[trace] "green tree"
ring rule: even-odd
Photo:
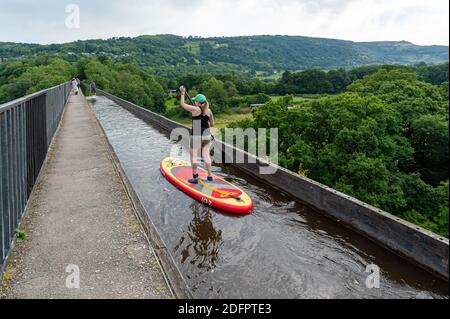
[[[223,112],[228,105],[228,97],[227,92],[222,81],[218,80],[213,76],[206,81],[201,84],[201,90],[203,94],[207,97],[210,103],[211,107],[215,113],[219,113]]]
[[[448,191],[448,182],[436,187],[424,180],[421,172],[417,174],[417,166],[428,165],[430,170],[443,170],[435,161],[448,157],[448,127],[441,110],[434,114],[433,109],[424,105],[411,114],[411,126],[405,131],[405,116],[400,112],[394,96],[421,98],[423,94],[433,99],[442,99],[442,94],[435,95],[435,88],[423,83],[415,83],[416,76],[408,74],[389,74],[386,70],[373,75],[385,83],[378,83],[369,77],[363,79],[372,86],[373,92],[360,82],[352,88],[359,93],[348,93],[316,99],[297,108],[290,108],[289,96],[284,100],[269,103],[253,111],[254,120],[236,123],[244,127],[277,127],[279,131],[279,161],[282,166],[311,178],[442,235],[448,236],[448,232],[444,229],[448,222],[448,200],[444,198]],[[424,157],[424,164],[416,163],[419,150]],[[414,85],[418,85],[419,92],[409,92]],[[440,178],[448,179],[448,170]],[[395,83],[399,83],[397,90],[393,89]],[[397,79],[392,81],[392,76]]]
[[[339,70],[331,70],[327,73],[327,77],[329,82],[332,86],[331,93],[339,93],[344,92],[347,86],[352,82],[351,78],[349,74],[346,70],[342,69],[337,69]]]
[[[115,83],[111,69],[96,60],[92,60],[84,66],[84,73],[88,81],[95,81],[98,87],[107,91],[114,87]]]
[[[449,125],[448,118],[439,114],[430,114],[420,116],[412,122],[411,129],[411,135],[410,139],[415,151],[415,157],[417,166],[425,180],[429,181],[434,185],[439,184],[439,182],[448,178],[449,174]]]
[[[447,63],[429,66],[421,66],[417,68],[417,73],[419,74],[420,78],[426,82],[436,85],[439,85],[445,82],[449,82],[449,64],[447,61]]]
[[[415,159],[416,164],[411,166],[409,172],[418,171],[422,173],[422,179],[436,186],[440,181],[448,178],[448,165],[443,163],[448,162],[448,99],[445,95],[445,91],[440,87],[420,81],[417,74],[412,71],[401,69],[395,69],[388,71],[382,69],[376,73],[355,82],[348,87],[349,90],[367,96],[376,96],[396,110],[400,116],[402,123],[401,135],[409,139],[410,143],[416,148]],[[426,155],[431,152],[430,156]]]
[[[9,65],[8,61],[4,67],[1,63],[0,74],[0,103],[2,103],[19,98],[27,94],[30,94],[69,81],[75,72],[70,63],[60,59],[49,57],[40,57],[40,58],[28,60],[21,63],[13,63]]]
[[[237,89],[235,85],[232,81],[229,80],[224,82],[224,89],[226,90],[228,98],[232,98],[238,95],[238,93]]]

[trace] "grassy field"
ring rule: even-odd
[[[214,115],[216,127],[219,128],[226,128],[231,122],[239,121],[252,118],[251,109],[230,109],[223,113]],[[183,117],[178,114],[172,115],[177,109],[181,108],[178,103],[177,99],[171,99],[166,101],[166,106],[169,116],[168,116],[171,120],[175,121],[184,125],[191,126],[192,121],[190,117]]]
[[[310,99],[298,96],[294,96],[293,98],[293,102],[296,104],[298,104],[304,102],[311,100]],[[283,97],[284,96],[271,96],[272,101],[274,102]]]
[[[230,123],[243,120],[250,119],[253,117],[250,108],[232,108],[221,114],[215,114],[215,120],[217,128],[226,128]],[[171,119],[184,125],[191,126],[191,118],[188,116],[182,116],[179,111],[180,109],[179,103],[177,99],[172,98],[167,100],[166,101],[167,116]],[[294,105],[301,105],[304,103],[323,96],[325,95],[297,95],[293,97]],[[272,101],[275,101],[283,97],[278,95],[271,96]]]
[[[215,114],[215,120],[217,128],[224,128],[228,127],[230,123],[234,122],[253,118],[250,108],[232,108],[221,114]],[[184,117],[178,111],[180,108],[179,104],[177,100],[173,98],[166,101],[167,115],[169,118],[184,125],[190,126],[192,121],[189,116]],[[297,95],[293,97],[294,105],[301,105],[304,103],[320,97],[324,95]],[[275,101],[283,97],[278,95],[271,96],[272,101]]]
[[[259,71],[257,71],[256,74],[256,76],[262,80],[267,80],[274,81],[274,82],[282,78],[282,72],[273,73],[272,75],[266,75],[265,72]]]
[[[232,114],[234,113],[227,114],[229,113],[225,113],[215,116],[215,123],[217,128],[227,128],[230,123],[234,122],[248,119],[252,119],[253,117],[251,113],[238,113]]]
[[[221,114],[215,114],[215,120],[217,128],[226,128],[230,123],[234,122],[253,118],[250,108],[232,108]],[[180,123],[187,126],[190,126],[192,122],[190,116],[183,117],[178,111],[180,108],[179,103],[177,99],[172,98],[167,100],[166,103],[167,115],[170,119]],[[294,107],[297,105],[301,105],[306,102],[325,96],[326,95],[315,95],[311,94],[307,95],[297,95],[293,97]],[[283,97],[278,95],[271,96],[272,101],[275,101]]]
[[[326,96],[327,95],[319,94],[306,94],[302,95],[294,95],[293,97],[293,101],[295,105],[301,105],[302,103],[310,101],[316,99]],[[275,101],[283,97],[284,96],[276,95],[272,95],[271,97],[272,101]]]
[[[215,117],[215,127],[218,128],[224,128],[228,127],[229,124],[236,121],[239,121],[252,118],[252,114],[251,113],[241,114],[229,114],[224,113],[213,116]],[[177,122],[190,127],[192,123],[192,119],[179,116],[171,116],[170,119]]]
[[[198,43],[188,43],[183,46],[189,51],[189,52],[198,55],[200,52],[200,47]]]

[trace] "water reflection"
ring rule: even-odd
[[[222,230],[215,228],[213,222],[213,213],[211,208],[195,201],[189,206],[192,209],[193,217],[182,237],[174,249],[176,251],[180,251],[182,264],[188,262],[200,269],[204,269],[210,271],[216,268],[220,254],[220,249],[223,243]],[[187,241],[185,236],[188,236]]]
[[[255,200],[255,211],[249,216],[231,216],[202,205],[171,185],[160,173],[159,166],[161,159],[169,155],[169,149],[172,145],[167,132],[147,124],[106,98],[98,97],[94,109],[132,184],[180,269],[196,298],[400,298],[448,298],[448,283],[440,281],[339,224],[324,217],[316,211],[263,184],[232,166],[216,166],[217,174],[242,188]],[[383,272],[380,290],[366,288],[364,284],[367,277],[364,267],[369,264],[377,264]]]

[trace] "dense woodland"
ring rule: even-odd
[[[347,69],[369,64],[413,64],[419,61],[436,64],[448,61],[448,46],[419,46],[406,42],[381,42],[359,43],[340,40],[291,36],[259,36],[208,38],[182,37],[171,35],[157,35],[132,38],[123,37],[104,40],[90,40],[61,44],[40,45],[30,44],[0,43],[0,58],[16,58],[47,54],[56,54],[61,58],[74,62],[80,57],[91,57],[105,54],[112,58],[135,64],[154,74],[174,80],[180,76],[194,72],[198,74],[209,73],[220,73],[231,71],[252,77],[259,71],[269,76],[276,72],[288,70],[293,71],[315,68],[328,70],[343,68]]]
[[[448,237],[449,126],[448,81],[435,85],[423,81],[418,73],[402,68],[396,68],[391,70],[382,69],[350,84],[344,93],[320,98],[307,102],[298,107],[292,107],[292,96],[270,103],[253,111],[254,119],[235,123],[234,127],[279,127],[279,160],[281,165],[293,171],[311,178],[442,235]]]
[[[195,70],[189,74],[182,73],[177,77],[164,77],[148,68],[103,54],[95,57],[64,58],[51,54],[18,59],[10,59],[0,64],[0,103],[67,81],[74,75],[87,82],[96,81],[98,87],[149,109],[169,116],[182,109],[168,110],[165,103],[170,97],[168,91],[184,83],[192,93],[201,92],[207,95],[216,114],[247,108],[251,104],[266,104],[252,110],[252,118],[231,124],[235,127],[279,127],[280,165],[348,194],[442,235],[448,237],[449,143],[448,64],[403,66],[387,64],[363,66],[350,69],[337,68],[325,71],[315,68],[295,72],[286,70],[279,78],[270,81],[237,73],[232,70],[200,73]],[[315,95],[299,103],[294,103],[294,95]],[[273,95],[285,96],[274,101]],[[172,41],[182,41],[176,37]]]

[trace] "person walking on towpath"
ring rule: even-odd
[[[96,85],[95,81],[92,81],[90,84],[90,95],[92,96],[96,96]]]
[[[76,79],[74,77],[71,81],[71,86],[72,92],[76,95],[78,95],[78,83]]]

